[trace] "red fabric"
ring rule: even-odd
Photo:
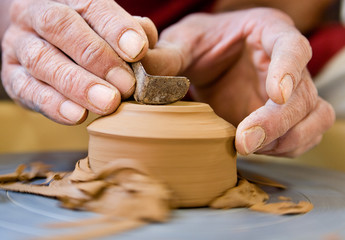
[[[345,46],[345,27],[340,24],[335,24],[335,23],[323,27],[310,36],[309,39],[313,52],[313,56],[311,60],[308,65],[308,68],[312,76],[314,76],[318,74],[331,58]]]
[[[132,0],[116,0],[116,2],[132,15],[143,16],[149,17],[154,22],[158,29],[160,31],[189,14],[195,12],[209,12],[212,8],[214,0],[148,0],[144,1]],[[336,53],[345,46],[345,28],[339,24],[333,24],[324,27],[315,32],[309,38],[309,40],[313,50],[313,56],[311,60],[308,64],[308,68],[314,77]]]
[[[143,16],[149,17],[153,21],[157,27],[159,31],[176,22],[185,16],[191,13],[196,12],[206,12],[210,10],[213,3],[213,0],[148,0],[144,1],[132,0],[116,0],[116,2],[132,15]]]

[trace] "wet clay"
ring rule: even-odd
[[[206,206],[215,198],[223,194],[226,190],[235,186],[237,181],[236,166],[236,154],[234,147],[235,128],[230,124],[217,116],[207,104],[191,102],[178,102],[174,104],[164,106],[142,105],[134,103],[123,103],[115,114],[99,119],[88,126],[89,137],[89,144],[88,155],[91,169],[96,172],[106,163],[115,162],[119,159],[131,159],[145,168],[149,175],[163,182],[173,194],[172,204],[176,207],[195,207]]]
[[[215,114],[208,104],[185,102],[178,102],[170,105],[162,106],[140,105],[136,103],[124,102],[115,113],[97,120],[90,124],[88,128],[90,138],[89,143],[88,157],[78,161],[73,172],[63,173],[50,172],[48,167],[42,164],[34,164],[28,172],[23,164],[13,173],[0,176],[0,188],[14,191],[25,192],[58,198],[66,208],[85,210],[101,213],[104,217],[94,221],[82,222],[78,225],[92,225],[96,222],[101,223],[100,227],[78,233],[73,237],[82,238],[81,234],[98,237],[134,228],[149,222],[165,222],[169,217],[170,209],[178,207],[194,207],[207,206],[224,209],[239,207],[249,207],[254,210],[280,214],[303,213],[312,209],[312,204],[303,202],[298,204],[286,201],[271,205],[266,203],[269,196],[256,185],[255,180],[260,184],[281,188],[286,187],[266,178],[247,174],[249,181],[242,176],[237,176],[236,163],[236,154],[234,147],[235,128]],[[27,182],[33,179],[42,177],[47,179],[42,185],[32,185]]]

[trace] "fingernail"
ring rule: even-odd
[[[138,34],[138,33],[133,30],[128,30],[124,32],[120,38],[118,43],[121,50],[128,56],[132,59],[134,59],[140,54],[146,43],[145,39]]]
[[[252,153],[260,147],[264,141],[266,136],[264,129],[258,126],[256,126],[246,130],[242,133],[243,137],[243,144],[246,154],[248,154]]]
[[[108,72],[106,76],[106,80],[111,83],[119,90],[121,94],[123,99],[130,97],[133,92],[135,85],[136,81],[134,75],[129,72],[125,69],[118,67],[112,69]]]
[[[59,111],[62,116],[68,120],[69,120],[74,123],[78,123],[81,119],[83,119],[86,113],[86,109],[73,102],[69,100],[65,100],[60,106],[60,107]]]
[[[280,83],[280,87],[282,94],[284,102],[287,102],[291,95],[293,90],[293,83],[294,83],[292,78],[290,74],[286,74],[283,78]]]
[[[95,107],[103,111],[106,111],[109,107],[111,103],[114,99],[116,95],[116,91],[112,89],[101,84],[96,84],[92,86],[91,86],[88,91],[88,99],[91,104]]]

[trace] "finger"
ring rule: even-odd
[[[14,31],[18,35],[10,42],[8,46],[14,50],[17,58],[20,63],[33,77],[46,83],[68,98],[93,112],[101,115],[108,114],[114,111],[118,106],[121,100],[120,94],[116,88],[110,84],[87,71],[73,62],[57,49],[47,42],[33,34],[18,30]]]
[[[286,21],[287,16],[283,16],[281,13],[276,12],[277,15],[282,15],[281,17],[276,19],[281,19],[284,21],[276,21],[275,24],[270,23],[263,28],[262,37],[262,42],[263,46],[271,57],[271,61],[269,66],[266,83],[266,90],[270,98],[276,103],[281,104],[287,102],[294,90],[301,80],[302,73],[311,57],[312,53],[310,45],[307,39],[299,32],[294,27],[290,21]]]
[[[187,74],[191,79],[202,79],[198,84],[206,85],[224,73],[224,67],[232,64],[237,56],[241,53],[242,47],[242,41],[239,41],[238,24],[233,21],[224,21],[225,14],[212,15],[206,14],[192,14],[177,23],[164,30],[160,35],[159,40],[154,49],[149,49],[146,55],[142,60],[145,67],[149,73],[159,75],[172,75]],[[213,71],[208,71],[210,69]]]
[[[178,75],[190,66],[189,65],[198,60],[200,53],[204,53],[210,49],[205,50],[205,45],[201,41],[204,37],[205,33],[210,32],[205,30],[205,25],[199,23],[203,21],[210,23],[213,19],[206,15],[191,15],[166,29],[160,34],[160,37],[154,49],[149,49],[145,57],[141,60],[147,72],[154,75],[162,75],[173,76]],[[207,46],[212,46],[216,43],[211,36],[206,38],[209,40]]]
[[[282,136],[290,129],[303,119],[315,108],[318,98],[316,89],[307,71],[305,70],[303,79],[287,103],[282,105],[274,103],[272,100],[268,100],[266,104],[252,113],[239,124],[236,135],[236,147],[239,153],[247,155],[254,152],[278,138]]]
[[[149,49],[146,55],[141,61],[144,66],[147,73],[154,75],[171,76],[177,76],[183,67],[183,57],[180,53],[179,48],[173,44],[166,42],[159,42],[154,49]]]
[[[158,32],[156,27],[152,21],[152,20],[146,17],[144,17],[134,16],[134,17],[139,23],[144,30],[147,36],[149,43],[149,48],[154,48],[158,40]]]
[[[154,49],[149,49],[145,57],[141,60],[147,72],[154,75],[159,75],[174,76],[178,75],[183,71],[195,60],[193,52],[194,50],[198,50],[201,48],[192,48],[196,46],[201,37],[204,32],[200,29],[200,25],[193,25],[195,17],[190,17],[186,20],[184,20],[166,29],[161,33],[160,38]],[[191,33],[190,29],[194,31]]]
[[[29,75],[25,69],[21,66],[20,66],[14,50],[11,46],[13,42],[10,29],[5,35],[2,42],[2,47],[3,51],[2,56],[2,68],[1,77],[4,87],[9,95],[13,100],[30,109],[40,112],[55,121],[59,123],[70,125],[78,124],[82,122],[86,119],[88,113],[85,108],[66,98],[54,89]]]
[[[87,115],[86,109],[63,96],[54,89],[29,75],[23,67],[17,64],[9,64],[6,58],[4,58],[3,65],[2,79],[4,87],[11,98],[16,102],[32,110],[39,112],[58,123],[69,125],[73,125],[81,123],[86,119]]]
[[[319,135],[317,136],[309,141],[310,142],[305,142],[301,143],[301,145],[295,147],[295,149],[293,149],[290,151],[284,152],[280,152],[272,153],[272,151],[266,151],[268,152],[262,151],[263,152],[259,151],[254,153],[258,154],[269,155],[279,157],[285,157],[292,158],[297,157],[306,152],[310,150],[316,146],[322,141],[323,135]]]
[[[318,101],[316,107],[307,117],[297,124],[281,137],[273,141],[269,144],[258,150],[256,153],[273,155],[278,156],[282,156],[295,157],[307,151],[318,144],[322,140],[322,135],[325,131],[331,127],[334,122],[335,118],[335,114],[333,109],[329,103],[318,97]]]
[[[22,14],[14,17],[19,24],[32,28],[42,37],[60,49],[70,57],[78,64],[97,76],[108,81],[118,88],[121,93],[123,98],[127,98],[133,93],[135,85],[135,78],[133,73],[129,66],[120,58],[111,46],[98,35],[97,35],[77,12],[65,5],[46,0],[38,1],[32,1],[22,1],[17,5],[24,8]]]
[[[100,36],[107,41],[120,57],[126,61],[131,62],[137,61],[144,56],[148,48],[148,40],[144,31],[135,19],[113,0],[89,0],[85,1],[65,0],[55,0],[61,3],[65,4],[76,10],[97,33]]]

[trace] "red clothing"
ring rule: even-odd
[[[185,16],[191,13],[196,12],[209,12],[214,1],[212,0],[148,0],[144,1],[132,0],[116,0],[116,2],[132,15],[142,16],[148,17],[154,22],[157,27],[159,31],[176,22]]]
[[[155,24],[158,30],[161,31],[165,28],[181,19],[182,18],[187,15],[194,12],[210,12],[215,1],[216,0],[148,0],[144,1],[132,0],[115,0],[116,2],[132,15],[143,16],[149,17]],[[313,57],[307,66],[314,77],[323,67],[339,50],[345,46],[345,28],[339,24],[335,24],[326,27],[317,32],[310,37],[309,38],[313,51]]]
[[[313,50],[313,56],[311,60],[308,65],[308,68],[313,77],[314,76],[317,75],[333,56],[334,56],[345,47],[345,27],[341,24],[333,23],[335,24],[330,24],[323,27],[317,31],[312,35],[309,38],[310,43]]]

